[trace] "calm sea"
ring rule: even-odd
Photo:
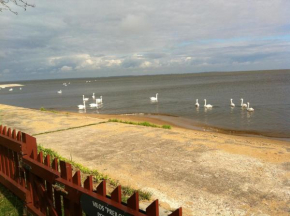
[[[98,110],[87,108],[85,113],[116,114],[135,114],[140,113],[179,116],[178,121],[184,118],[187,125],[197,125],[212,128],[217,128],[229,131],[283,138],[290,138],[290,70],[278,71],[222,72],[192,74],[125,77],[95,78],[51,80],[29,81],[16,82],[24,85],[21,90],[17,86],[11,91],[7,88],[0,90],[0,103],[4,104],[37,109],[42,108],[79,112],[77,105],[82,104],[82,94],[91,99],[87,104],[93,103],[92,94],[95,93],[96,97],[103,96],[103,107]],[[256,110],[251,114],[240,107],[240,98],[244,98],[244,103],[248,102]],[[149,98],[156,95],[154,94],[159,93],[158,103],[151,104]],[[203,108],[204,99],[214,107],[210,110]],[[199,99],[200,109],[195,109],[195,99]],[[231,97],[236,105],[235,109],[230,107]],[[62,90],[62,94],[58,94],[57,90]],[[62,84],[71,82],[66,87]]]

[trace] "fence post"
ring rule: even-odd
[[[26,152],[23,152],[23,153],[28,155],[31,158],[36,159],[37,157],[37,149],[36,138],[31,136],[27,134],[22,132],[22,142],[26,144]]]

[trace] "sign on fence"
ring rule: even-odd
[[[92,197],[86,194],[82,194],[81,197],[81,206],[83,210],[87,215],[106,216],[134,216],[121,210],[102,201]]]

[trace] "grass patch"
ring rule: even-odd
[[[171,126],[169,125],[162,125],[162,128],[165,129],[171,129]]]
[[[58,111],[54,110],[47,110],[46,108],[42,107],[41,106],[40,111],[50,112],[54,113],[58,113]]]
[[[171,129],[171,126],[169,125],[163,125],[161,126],[157,125],[147,122],[139,122],[125,121],[117,119],[109,119],[108,122],[115,122],[127,124],[138,125],[149,127],[161,128],[166,129]]]
[[[40,111],[48,111],[43,107],[42,108],[41,106]]]
[[[119,182],[112,179],[107,176],[102,174],[96,170],[92,170],[80,164],[75,162],[71,159],[67,159],[63,157],[53,150],[42,147],[44,146],[38,145],[38,154],[41,150],[42,152],[45,157],[48,153],[51,157],[51,162],[54,158],[58,158],[60,160],[70,163],[74,169],[80,170],[83,174],[92,175],[95,182],[99,182],[103,180],[107,180],[107,181],[111,187],[115,187],[119,185]],[[122,201],[127,203],[127,199],[133,194],[135,190],[130,187],[126,186],[122,186]],[[139,193],[139,199],[142,200],[150,200],[150,199],[152,195],[150,192],[143,191],[141,190],[137,190]]]
[[[51,161],[55,159],[53,158],[58,158],[58,159],[69,163],[75,168],[79,170],[84,174],[92,175],[94,178],[96,182],[100,182],[101,180],[108,179],[108,177],[100,173],[96,170],[92,170],[85,167],[80,164],[73,161],[72,158],[68,159],[65,158],[60,155],[56,152],[50,149],[44,148],[43,146],[39,145],[38,146],[38,154],[41,150],[42,151],[44,156],[48,155],[48,153],[51,157]]]
[[[0,183],[0,215],[23,215],[23,202],[16,196],[12,193],[5,187]]]

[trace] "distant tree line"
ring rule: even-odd
[[[31,4],[23,0],[0,0],[0,12],[2,12],[6,10],[7,10],[17,15],[18,13],[16,11],[12,10],[11,5],[12,4],[13,4],[24,9],[26,11],[27,8],[30,7],[35,7],[35,5],[33,4]]]

